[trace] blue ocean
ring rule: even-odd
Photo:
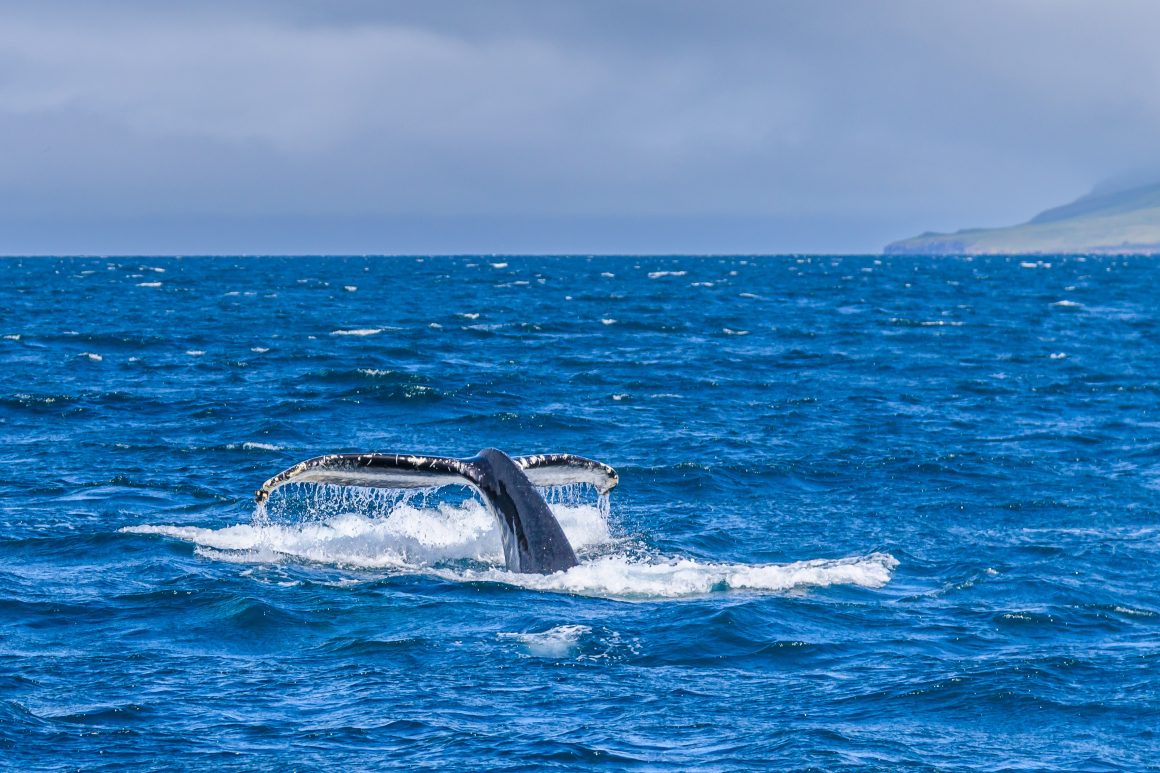
[[[0,304],[0,768],[7,770],[748,770],[1160,770],[1160,263],[1143,257],[464,257],[3,259]],[[495,518],[466,488],[397,491],[306,484],[283,487],[259,510],[253,491],[277,472],[319,453],[372,451],[468,456],[492,445],[514,455],[565,451],[615,466],[620,483],[606,500],[581,485],[544,490],[581,563],[549,576],[508,571]]]

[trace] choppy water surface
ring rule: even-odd
[[[0,765],[12,769],[343,769],[743,768],[1143,769],[1160,760],[1160,373],[1159,264],[1146,259],[678,258],[4,259],[0,309]],[[256,519],[251,494],[261,481],[302,458],[338,450],[470,454],[492,444],[513,453],[571,451],[615,465],[622,479],[607,510],[582,492],[548,492],[582,565],[548,578],[507,573],[491,516],[463,490],[414,495],[290,486]]]

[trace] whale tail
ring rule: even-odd
[[[256,493],[257,502],[264,502],[272,491],[288,483],[316,483],[332,485],[401,489],[464,485],[476,490],[499,522],[507,567],[514,572],[547,574],[571,568],[577,564],[576,556],[567,538],[536,487],[581,484],[593,485],[600,494],[607,494],[618,482],[617,472],[607,465],[571,454],[550,454],[510,457],[496,449],[489,448],[470,458],[393,454],[335,454],[316,457],[299,463],[267,480]]]

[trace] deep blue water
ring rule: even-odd
[[[1160,263],[1144,258],[574,258],[33,259],[0,261],[0,754],[3,769],[442,770],[579,768],[1145,769],[1160,761]],[[506,573],[486,511],[450,494],[409,500],[316,488],[290,492],[255,524],[252,490],[294,461],[329,451],[416,451],[467,456],[490,444],[514,453],[563,450],[602,460],[620,471],[607,518],[586,499],[567,496],[557,510],[583,561],[568,574],[536,579]]]

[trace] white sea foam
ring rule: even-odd
[[[495,269],[502,269],[507,268],[509,264],[506,262],[496,262],[489,264]]]
[[[1082,308],[1082,304],[1078,302],[1066,299],[1065,299],[1049,304],[1054,307],[1067,308]]]
[[[677,271],[654,271],[648,273],[648,278],[653,279],[661,278],[670,276],[677,277],[685,276],[688,271],[681,270]]]
[[[92,361],[99,362],[103,360],[103,356],[99,354],[90,352],[83,352],[80,356],[88,359]]]
[[[576,648],[581,638],[593,630],[588,626],[572,624],[557,626],[546,631],[533,633],[520,633],[502,632],[497,634],[497,638],[516,642],[522,645],[531,656],[550,658],[561,658],[570,655]]]
[[[253,347],[249,350],[252,352],[261,354],[269,352],[270,350],[269,348],[261,347]]]
[[[383,332],[384,328],[359,328],[357,329],[338,329],[331,332],[330,335],[343,336],[364,336],[375,335]]]
[[[656,599],[688,597],[729,590],[784,591],[801,587],[822,587],[839,584],[876,588],[887,583],[898,561],[886,554],[872,554],[868,556],[833,560],[815,560],[784,564],[755,565],[728,563],[704,563],[689,559],[643,561],[621,555],[611,555],[584,562],[570,570],[549,575],[514,574],[497,568],[481,571],[467,570],[451,574],[441,569],[435,573],[450,579],[503,582],[533,589],[626,599]]]
[[[1156,616],[1156,613],[1151,611],[1131,608],[1118,605],[1113,608],[1115,612],[1131,616],[1148,617]]]
[[[192,543],[199,555],[215,560],[243,563],[303,561],[339,567],[434,575],[453,582],[494,582],[520,586],[528,589],[632,600],[671,599],[729,591],[782,592],[796,588],[850,585],[874,588],[887,584],[898,561],[884,553],[836,559],[817,559],[784,564],[717,563],[623,551],[624,542],[611,536],[606,511],[597,505],[552,504],[553,511],[582,561],[577,567],[550,575],[512,573],[505,568],[499,528],[490,512],[476,499],[425,507],[405,498],[384,513],[358,514],[349,512],[315,520],[306,519],[290,523],[273,523],[257,515],[252,523],[216,529],[170,525],[143,525],[121,529],[126,533],[160,535]],[[520,641],[551,650],[577,632],[570,629],[522,636],[542,637]]]
[[[283,450],[283,447],[272,444],[250,441],[241,443],[241,448],[245,450],[258,450],[279,451]]]
[[[149,282],[140,282],[135,286],[142,287],[161,287],[163,282],[157,281],[151,281]]]
[[[189,356],[196,357],[204,356],[206,352],[203,350],[198,350],[193,349],[185,351],[185,354]]]
[[[606,326],[616,324],[617,320],[613,318],[602,318],[601,323]]]
[[[20,341],[22,337],[20,334],[10,334],[2,336],[4,340],[16,341]]]

